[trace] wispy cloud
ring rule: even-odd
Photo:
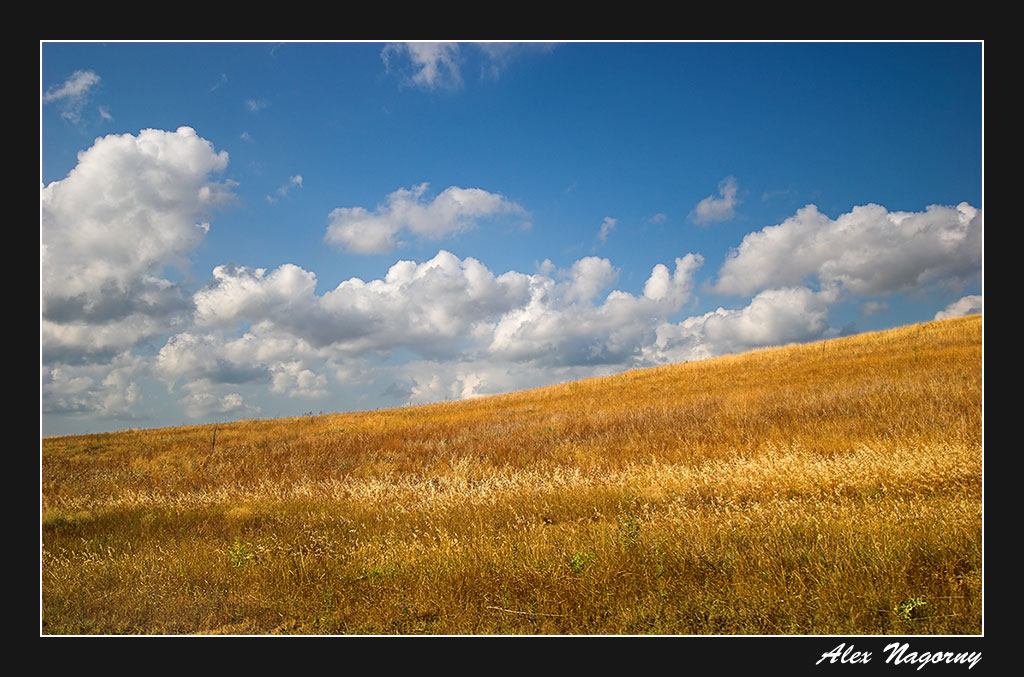
[[[270,105],[269,102],[263,99],[249,99],[245,101],[245,106],[249,111],[254,113],[264,109]]]
[[[610,217],[605,217],[597,235],[598,241],[603,245],[606,241],[608,236],[616,226],[617,219]]]
[[[220,77],[216,83],[212,87],[211,85],[210,92],[215,91],[225,84],[227,83],[228,79],[226,73],[221,73]]]
[[[483,42],[474,44],[480,51],[483,57],[480,69],[482,78],[497,80],[510,65],[514,61],[529,53],[547,53],[555,49],[556,43],[524,42]]]
[[[462,71],[468,57],[476,56],[479,63],[481,79],[497,80],[511,63],[527,54],[549,52],[555,47],[555,43],[527,42],[438,43],[427,42],[409,42],[405,43],[392,43],[385,46],[381,53],[386,69],[403,73],[403,84],[430,90],[437,89],[456,90],[462,87],[464,83]]]
[[[796,191],[789,189],[777,189],[775,190],[767,190],[762,192],[761,199],[763,201],[768,201],[783,197],[793,197],[796,195]]]
[[[62,117],[70,122],[77,124],[81,121],[81,113],[88,99],[90,92],[100,81],[100,76],[90,70],[80,70],[73,73],[62,85],[50,89],[43,95],[42,100],[44,104],[54,103],[59,107]]]
[[[460,48],[458,43],[408,42],[410,43],[392,43],[385,46],[380,54],[388,71],[393,67],[401,68],[403,59],[408,59],[412,67],[412,74],[406,76],[405,83],[425,89],[458,89],[463,83],[460,67]]]
[[[278,199],[287,196],[291,189],[295,187],[301,188],[303,184],[303,178],[301,174],[297,174],[290,177],[287,182],[277,189],[276,194],[279,197],[275,197],[268,195],[266,197],[267,201],[271,203],[276,203]]]
[[[889,311],[889,303],[877,301],[867,301],[861,304],[860,309],[862,318],[866,318],[875,314]]]

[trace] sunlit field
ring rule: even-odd
[[[776,348],[492,397],[391,410],[43,439],[41,503],[42,634],[851,634],[981,634],[982,628],[982,317],[972,316],[816,343]]]

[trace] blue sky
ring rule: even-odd
[[[982,45],[978,43],[113,43],[40,43],[41,278],[41,417],[44,436],[399,406],[489,394],[793,342],[810,341],[982,311]]]

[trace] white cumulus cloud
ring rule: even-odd
[[[806,206],[781,224],[748,234],[721,267],[714,292],[747,295],[766,288],[804,284],[808,279],[816,279],[821,286],[839,285],[856,295],[873,296],[921,289],[930,283],[967,284],[980,276],[982,228],[982,212],[965,202],[954,207],[930,206],[923,212],[891,212],[876,204],[860,206],[834,220],[823,214],[813,205]]]
[[[370,351],[386,351],[402,346],[430,356],[457,352],[463,342],[471,341],[479,325],[528,300],[530,277],[513,271],[497,276],[473,258],[461,259],[443,250],[427,262],[400,261],[391,267],[383,279],[366,281],[354,277],[319,296],[315,294],[315,275],[289,263],[269,273],[262,269],[227,266],[216,267],[213,282],[195,295],[197,321],[202,325],[226,328],[240,321],[264,323],[319,348],[330,346],[335,351],[353,356]]]
[[[194,294],[197,322],[202,325],[228,325],[240,318],[260,319],[280,316],[286,313],[305,313],[310,305],[315,303],[314,294],[316,279],[314,274],[292,264],[285,264],[268,274],[264,268],[254,269],[231,265],[221,265],[214,268],[213,278],[208,285]]]
[[[107,364],[42,366],[42,413],[54,413],[91,416],[99,418],[126,419],[134,418],[134,407],[141,398],[140,388],[134,378],[143,368],[143,359],[122,352]]]
[[[475,188],[450,187],[428,202],[424,197],[428,184],[422,183],[410,189],[399,189],[388,195],[386,203],[379,206],[372,212],[362,207],[336,208],[329,216],[330,223],[325,238],[328,243],[354,253],[367,254],[389,253],[399,242],[396,237],[404,231],[420,237],[437,239],[475,227],[478,219],[512,213],[524,214],[525,210],[519,205],[498,194]]]
[[[189,256],[207,235],[209,211],[231,199],[232,182],[214,183],[210,176],[225,169],[229,157],[186,126],[172,132],[148,129],[137,134],[110,135],[97,139],[91,148],[79,154],[78,163],[64,179],[50,183],[41,189],[41,285],[45,352],[50,349],[90,351],[121,348],[173,326],[191,307],[191,301],[181,288],[164,277],[167,266],[187,270]]]
[[[617,273],[608,259],[595,257],[586,257],[575,262],[566,274],[568,278],[568,287],[565,293],[565,297],[570,303],[574,301],[584,303],[592,301],[599,293],[615,281]]]
[[[738,191],[738,184],[735,177],[729,176],[721,181],[718,188],[719,197],[710,195],[699,202],[689,216],[690,220],[700,225],[705,225],[709,223],[728,220],[735,216],[735,208],[739,202],[737,195]]]
[[[598,304],[599,293],[613,280],[613,270],[609,261],[592,257],[576,262],[566,280],[561,282],[542,274],[531,277],[529,302],[504,314],[494,327],[487,353],[495,358],[517,362],[528,361],[556,366],[610,364],[626,364],[640,355],[644,346],[654,340],[654,328],[669,315],[678,311],[691,296],[694,285],[693,275],[703,262],[701,255],[689,254],[676,260],[673,274],[662,263],[654,267],[641,296],[613,289]]]
[[[981,314],[983,311],[983,297],[980,295],[970,295],[961,298],[947,306],[944,310],[937,312],[934,318],[936,320],[953,318],[973,314]]]
[[[415,361],[383,370],[381,377],[394,379],[384,393],[392,398],[395,404],[417,405],[450,400],[458,400],[533,388],[598,376],[610,375],[619,369],[615,365],[588,365],[558,366],[503,362],[492,359],[441,361]]]
[[[765,290],[753,297],[748,305],[739,309],[729,310],[722,308],[697,316],[692,316],[678,323],[661,323],[656,330],[657,338],[645,351],[645,361],[656,364],[696,360],[724,354],[741,352],[755,348],[821,339],[828,329],[828,312],[838,299],[836,289],[817,292],[805,287],[790,287]]]
[[[195,295],[196,329],[172,336],[159,352],[155,370],[170,386],[182,380],[205,391],[212,385],[270,382],[272,392],[311,398],[328,396],[328,375],[342,386],[353,379],[368,383],[366,356],[388,359],[391,351],[404,350],[433,364],[475,364],[434,381],[435,370],[397,378],[394,392],[414,393],[413,402],[439,393],[449,398],[494,392],[508,383],[534,385],[543,379],[531,370],[591,369],[600,366],[632,364],[655,338],[655,328],[691,298],[695,273],[704,259],[692,254],[676,259],[674,272],[661,263],[653,268],[640,296],[612,289],[617,272],[608,259],[587,256],[561,272],[548,265],[532,276],[511,270],[498,276],[474,258],[461,259],[443,250],[427,262],[398,261],[381,280],[350,279],[319,295],[314,274],[289,264],[270,271],[223,265],[215,270],[214,281]],[[244,334],[233,339],[224,333],[248,325]]]
[[[207,418],[213,416],[229,416],[233,418],[256,415],[260,411],[259,407],[246,404],[241,394],[237,393],[227,393],[220,396],[214,393],[204,392],[194,392],[179,400],[187,416],[194,419]]]
[[[272,370],[272,379],[271,392],[282,393],[294,398],[316,399],[326,397],[328,393],[326,389],[327,381],[325,376],[318,374],[304,367],[300,361],[294,361],[277,364]]]

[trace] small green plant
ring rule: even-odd
[[[917,609],[928,604],[922,596],[907,599],[895,606],[893,610],[902,620],[907,621],[912,620]]]
[[[575,553],[568,558],[568,564],[570,569],[576,574],[581,574],[593,560],[595,556],[593,552],[587,551],[581,551]]]
[[[396,567],[389,565],[382,565],[365,570],[363,573],[354,579],[356,581],[362,581],[367,580],[372,581],[384,578],[395,573]]]
[[[254,563],[256,558],[255,553],[252,552],[250,544],[242,542],[236,539],[233,545],[228,547],[228,551],[231,559],[232,566],[237,569],[243,568],[249,564]]]
[[[879,500],[885,497],[886,491],[885,487],[881,485],[874,485],[872,486],[861,490],[861,495],[866,499]]]
[[[641,519],[638,513],[639,500],[637,496],[630,491],[627,495],[627,500],[620,504],[620,509],[617,517],[618,539],[621,545],[625,547],[635,547],[640,539]]]

